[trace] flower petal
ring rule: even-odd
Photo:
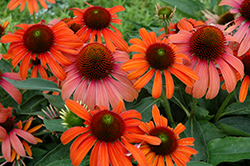
[[[61,139],[61,141],[64,145],[67,144],[72,140],[79,135],[88,131],[90,129],[86,127],[82,127],[76,126],[77,127],[73,127],[65,131],[62,135],[60,139]]]

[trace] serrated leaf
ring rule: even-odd
[[[197,153],[193,158],[192,156],[192,161],[202,161],[207,162],[209,157],[208,150],[205,140],[203,132],[199,124],[195,119],[196,118],[191,118],[193,119],[190,119],[185,123],[186,129],[184,132],[185,133],[187,137],[192,137],[195,139],[194,146],[195,147],[191,147],[198,151],[198,155]]]
[[[197,121],[202,120],[208,120],[212,119],[214,115],[209,115],[209,111],[205,109],[202,107],[197,106],[196,109],[195,114],[195,118],[196,116]]]
[[[57,147],[52,150],[47,154],[38,162],[34,165],[37,166],[45,166],[53,162],[60,160],[67,159],[70,153],[70,144],[65,145],[61,144],[60,143]]]
[[[159,99],[155,99],[151,97],[147,97],[145,98],[144,98],[137,104],[132,108],[134,109],[141,113],[143,119],[142,120],[143,122],[147,122],[151,120],[152,116],[152,108],[155,103],[159,108],[160,101]]]
[[[48,98],[49,103],[53,106],[57,108],[58,110],[63,109],[65,109],[65,103],[62,99],[61,95],[55,95],[43,94],[43,95],[47,100]]]
[[[58,88],[57,84],[51,81],[40,78],[30,78],[23,81],[19,81],[13,80],[8,79],[8,81],[12,83],[15,87],[22,89],[30,90],[34,90],[51,91],[55,91],[59,92],[62,91]]]
[[[242,103],[239,102],[231,104],[227,107],[226,107],[224,111],[221,115],[220,117],[227,115],[243,115],[250,114],[250,97],[246,97],[248,98]]]
[[[56,131],[59,132],[63,132],[67,130],[62,124],[63,120],[64,119],[60,119],[46,120],[45,117],[43,121],[44,123],[46,128],[52,132]]]
[[[20,105],[19,106],[20,110],[24,110],[27,111],[33,108],[39,104],[45,101],[46,101],[46,100],[43,95],[37,94],[33,96]]]
[[[222,162],[233,162],[238,161],[244,159],[250,159],[250,138],[240,137],[228,137],[221,139],[217,139],[210,141],[209,145],[208,143],[209,157],[209,163],[211,163],[213,165],[217,165]]]
[[[245,136],[250,137],[250,127],[249,129],[250,123],[250,118],[246,117],[236,116],[238,117],[230,117],[224,118],[217,122],[217,126],[225,133],[232,136]]]
[[[214,124],[209,122],[205,120],[200,120],[202,121],[198,121],[198,122],[200,125],[203,132],[206,144],[207,144],[212,140],[217,138],[221,138],[227,136],[227,135],[221,132]]]

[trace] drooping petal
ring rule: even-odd
[[[249,75],[246,75],[243,81],[242,82],[239,95],[239,100],[240,102],[244,102],[248,92],[249,84]]]
[[[172,97],[174,93],[174,82],[170,74],[167,70],[164,70],[165,81],[166,85],[166,93],[167,99],[173,98]]]
[[[209,85],[208,90],[206,95],[206,99],[213,99],[218,94],[220,86],[220,81],[219,74],[217,70],[213,61],[210,61],[209,66]]]
[[[97,158],[98,158],[97,163],[98,166],[109,166],[109,160],[108,147],[106,142],[104,141],[102,141],[99,147]]]
[[[6,92],[8,92],[11,97],[19,104],[21,104],[22,100],[22,94],[15,88],[17,87],[15,87],[10,83],[4,79],[2,77],[2,81],[1,79],[0,84]]]
[[[144,155],[140,149],[139,149],[135,146],[131,144],[124,139],[122,139],[122,141],[126,149],[130,152],[131,152],[136,161],[141,165],[146,165],[146,159]]]
[[[73,127],[65,131],[62,135],[60,139],[61,139],[61,141],[64,145],[69,143],[71,141],[76,137],[81,134],[86,132],[90,129],[89,128],[76,126],[74,127]]]
[[[18,136],[22,137],[22,138],[30,143],[35,144],[37,144],[37,142],[34,136],[31,134],[23,130],[19,129],[13,129],[12,131],[18,135]]]
[[[2,141],[2,153],[4,157],[6,160],[6,161],[10,162],[11,160],[11,147],[10,138],[7,134],[6,136]]]
[[[156,71],[153,84],[152,93],[152,97],[156,99],[160,97],[162,90],[162,79],[161,72],[160,70],[156,70]]]
[[[155,69],[152,69],[149,71],[135,82],[134,84],[134,88],[136,89],[140,89],[144,87],[150,80],[153,76],[155,72]]]
[[[9,133],[10,137],[11,144],[17,153],[21,156],[25,156],[25,151],[23,146],[21,142],[17,136],[16,136],[14,132],[11,132]]]
[[[75,101],[74,101],[70,99],[68,99],[65,103],[68,108],[78,116],[83,119],[86,120],[90,121],[92,118],[89,112],[82,106]]]

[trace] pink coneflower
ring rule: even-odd
[[[20,76],[16,73],[9,72],[7,73],[2,73],[0,69],[0,84],[3,89],[19,104],[22,102],[22,95],[17,88],[5,79],[3,78],[7,78],[15,80],[19,80],[19,81],[21,80]]]
[[[219,6],[224,5],[228,5],[234,8],[235,9],[230,9],[230,12],[237,15],[238,14],[240,15],[234,20],[235,24],[229,28],[228,28],[227,32],[230,32],[234,30],[238,27],[237,31],[234,35],[234,37],[240,44],[240,46],[238,52],[238,56],[240,56],[247,52],[250,46],[250,11],[249,13],[250,5],[250,1],[248,0],[222,0],[219,5]]]
[[[231,48],[227,47],[228,41],[234,40],[231,36],[224,34],[224,32],[218,28],[214,26],[208,26],[208,25],[200,28],[193,33],[186,31],[181,30],[179,33],[171,36],[169,38],[171,42],[177,44],[182,53],[188,55],[191,60],[191,66],[194,70],[199,75],[200,79],[196,82],[192,88],[188,87],[186,88],[186,92],[193,95],[194,98],[201,98],[206,94],[206,99],[212,99],[218,94],[220,85],[220,81],[219,74],[217,69],[220,69],[222,76],[225,81],[226,88],[229,93],[233,91],[236,85],[237,81],[236,73],[238,72],[242,78],[244,75],[244,66],[238,58],[234,57]]]
[[[96,43],[87,43],[81,50],[78,55],[74,63],[64,68],[67,75],[65,80],[62,85],[62,96],[63,100],[69,99],[72,93],[74,101],[81,101],[87,105],[89,109],[93,109],[95,105],[102,105],[109,108],[109,104],[113,107],[116,107],[119,100],[133,101],[138,95],[138,91],[133,88],[133,83],[126,78],[128,73],[120,70],[121,66],[124,62],[129,60],[129,57],[127,53],[123,51],[119,51],[111,52],[108,47],[102,44]]]
[[[86,2],[84,2],[90,6],[84,9],[74,8],[69,9],[73,11],[75,16],[76,16],[73,20],[68,22],[67,25],[72,25],[73,22],[82,26],[81,29],[76,32],[76,33],[83,42],[85,42],[89,41],[90,43],[96,41],[99,43],[102,43],[101,38],[102,35],[108,48],[112,51],[116,50],[115,46],[119,47],[121,51],[127,51],[128,45],[123,39],[122,36],[121,32],[110,23],[121,24],[121,19],[119,19],[116,13],[124,10],[126,9],[122,6],[118,5],[111,8],[104,8],[100,6],[95,6],[91,5]],[[109,29],[110,27],[115,30],[113,31]]]
[[[31,155],[32,157],[32,153],[26,141],[27,141],[32,144],[37,144],[37,142],[41,142],[42,141],[38,138],[34,137],[31,133],[35,132],[36,131],[43,126],[39,125],[29,130],[28,130],[33,119],[34,118],[30,118],[26,123],[24,127],[23,126],[21,121],[19,121],[16,125],[14,122],[15,117],[11,117],[11,109],[9,109],[10,113],[8,115],[7,119],[3,122],[0,123],[0,140],[2,148],[2,152],[3,156],[7,162],[11,162],[12,155],[11,152],[11,147],[14,149],[17,154],[21,156],[26,157],[26,151],[30,157]],[[23,138],[22,142],[19,137]],[[0,117],[2,116],[0,111]]]

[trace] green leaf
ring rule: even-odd
[[[248,98],[242,103],[239,102],[231,104],[227,107],[221,115],[221,117],[227,115],[245,115],[250,114],[250,97],[246,97]]]
[[[155,103],[159,108],[160,102],[160,100],[159,99],[155,99],[151,97],[145,97],[147,98],[143,98],[139,103],[135,105],[133,109],[134,109],[141,113],[143,119],[142,120],[143,122],[147,122],[151,120],[152,116],[152,108]]]
[[[72,165],[71,162],[73,162],[69,159],[64,159],[62,160],[56,161],[46,165],[47,166],[68,166]],[[84,166],[89,165],[89,160],[86,156],[79,166]]]
[[[209,163],[211,163],[213,165],[217,165],[222,162],[233,162],[238,161],[244,159],[250,159],[250,138],[238,137],[228,137],[221,139],[217,139],[213,140],[208,144],[209,156]]]
[[[209,111],[205,109],[202,107],[197,106],[196,109],[195,114],[195,118],[196,116],[197,121],[202,120],[208,120],[212,119],[214,115],[209,115]]]
[[[202,161],[207,162],[208,160],[209,155],[203,132],[200,125],[199,124],[196,120],[195,118],[188,120],[185,125],[186,126],[186,130],[183,132],[185,133],[187,137],[192,137],[195,139],[194,146],[195,147],[191,147],[198,151],[198,155],[197,153],[193,158],[192,156],[192,161]]]
[[[214,124],[209,122],[205,120],[201,120],[197,122],[199,123],[201,128],[204,135],[204,138],[207,145],[211,140],[218,138],[221,138],[227,136],[227,135],[221,132]]]
[[[230,117],[224,118],[217,122],[217,126],[225,133],[232,136],[245,136],[250,137],[250,127],[249,129],[250,123],[250,118],[246,117],[237,116],[235,117]]]
[[[197,15],[201,15],[201,14],[197,12],[204,8],[204,4],[199,1],[191,0],[174,0],[176,1],[170,0],[162,0],[162,1],[167,3],[168,4],[172,6],[176,6],[178,12],[179,12],[185,16],[186,17],[188,17],[198,19]]]
[[[60,143],[57,147],[52,150],[47,154],[38,162],[34,165],[37,166],[44,166],[51,163],[56,161],[61,160],[68,158],[68,157],[70,153],[70,144],[65,145],[61,144]]]
[[[30,78],[23,81],[19,81],[13,80],[8,79],[8,81],[12,83],[15,87],[22,89],[33,90],[52,91],[56,91],[58,92],[62,91],[58,88],[57,84],[51,81],[40,78]]]
[[[31,109],[43,102],[46,101],[46,100],[43,95],[37,94],[33,96],[27,100],[23,103],[20,104],[22,105],[19,105],[20,110],[24,110],[26,111]]]
[[[49,103],[53,106],[57,108],[58,110],[65,109],[65,104],[63,100],[62,99],[61,95],[55,95],[43,94],[43,95],[47,100],[48,98]]]
[[[66,127],[62,125],[63,119],[59,119],[47,120],[44,118],[43,122],[44,122],[46,128],[52,132],[57,131],[59,132],[63,132],[67,130],[67,128],[64,128]]]
[[[210,164],[209,163],[201,162],[196,162],[190,161],[192,162],[189,162],[185,165],[188,166],[214,166]]]

